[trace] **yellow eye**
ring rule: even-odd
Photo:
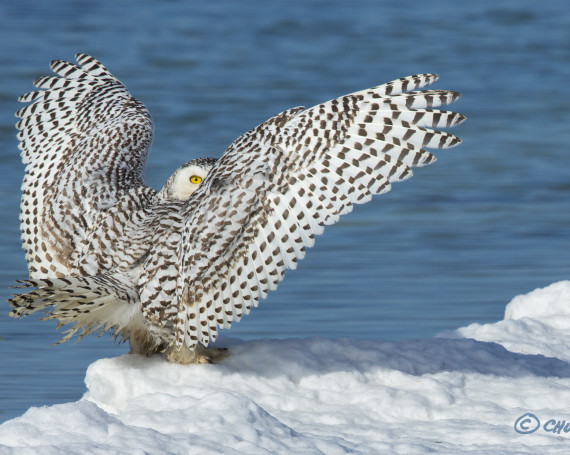
[[[202,180],[203,179],[199,176],[194,175],[189,178],[191,179],[189,179],[192,184],[199,184]]]

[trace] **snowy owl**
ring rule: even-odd
[[[74,335],[108,331],[130,343],[132,353],[148,354],[164,352],[170,361],[184,364],[209,362],[221,352],[207,347],[221,329],[230,327],[277,287],[287,269],[293,269],[326,225],[333,224],[354,206],[390,190],[391,184],[411,177],[411,167],[431,164],[436,158],[424,148],[448,148],[461,143],[455,135],[432,129],[455,126],[465,119],[461,114],[435,109],[458,99],[458,92],[439,90],[420,90],[438,79],[436,74],[419,74],[330,100],[309,109],[297,107],[278,114],[235,140],[218,159],[196,159],[177,169],[159,192],[145,185],[143,174],[153,135],[153,124],[147,109],[99,62],[86,54],[76,54],[77,64],[54,60],[50,66],[56,76],[39,78],[33,83],[40,89],[19,97],[27,105],[17,112],[20,147],[26,171],[22,187],[21,234],[31,277],[19,286],[33,289],[11,297],[12,316],[21,317],[42,309],[49,319],[58,319],[58,327],[71,324],[62,341]]]

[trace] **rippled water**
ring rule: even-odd
[[[402,2],[286,2],[202,2],[26,1],[0,3],[0,81],[0,161],[2,168],[0,208],[0,292],[3,301],[11,294],[10,285],[27,274],[18,234],[19,185],[23,174],[13,127],[17,96],[31,89],[31,80],[48,72],[47,63],[54,58],[72,59],[75,51],[89,52],[104,62],[152,112],[157,132],[146,175],[151,186],[160,187],[173,169],[194,156],[218,156],[238,135],[288,107],[313,104],[405,75],[421,72],[437,72],[443,77],[436,87],[461,91],[464,97],[452,107],[467,115],[470,120],[453,131],[465,141],[459,148],[438,152],[439,162],[417,171],[414,178],[355,211],[325,233],[295,272],[290,272],[278,291],[226,335],[237,338],[326,336],[393,340],[425,337],[474,322],[489,322],[502,318],[504,306],[514,295],[570,277],[568,228],[570,117],[568,81],[570,77],[570,14],[565,1],[470,2],[439,1],[409,4]],[[8,304],[0,314],[0,420],[18,416],[30,406],[75,400],[82,395],[85,367],[99,357],[119,355],[127,350],[105,336],[57,346],[54,324],[29,319],[16,321],[7,318]]]

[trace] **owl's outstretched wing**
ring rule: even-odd
[[[58,76],[37,78],[33,84],[40,89],[21,96],[19,100],[29,104],[15,114],[21,119],[17,124],[22,159],[27,168],[22,186],[21,221],[22,240],[31,276],[35,278],[72,275],[76,273],[74,263],[78,245],[88,234],[89,229],[106,210],[118,204],[133,205],[139,210],[156,193],[144,185],[143,173],[153,134],[152,120],[144,105],[132,97],[126,88],[97,60],[84,54],[76,54],[78,65],[58,60],[51,62],[50,67]]]
[[[453,102],[460,96],[456,92],[436,90],[404,92],[421,88],[437,80],[437,75],[423,74],[404,78],[373,88],[341,97],[306,110],[299,108],[280,114],[237,139],[222,156],[203,183],[182,210],[163,216],[164,227],[156,230],[153,250],[144,265],[139,284],[144,315],[148,320],[161,325],[174,324],[177,346],[185,344],[192,349],[199,342],[206,345],[217,336],[218,327],[225,328],[238,320],[279,284],[286,269],[293,269],[326,225],[335,223],[340,215],[350,212],[354,204],[363,203],[390,189],[391,183],[411,177],[411,167],[429,164],[436,158],[423,148],[446,148],[459,144],[460,140],[451,134],[431,129],[455,126],[465,119],[461,114],[432,109]]]

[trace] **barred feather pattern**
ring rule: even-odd
[[[340,215],[350,212],[354,204],[367,202],[373,195],[389,191],[392,183],[411,177],[411,167],[430,164],[436,158],[423,148],[448,148],[461,143],[456,136],[432,128],[456,126],[465,118],[459,114],[433,109],[451,103],[460,95],[456,92],[429,90],[403,94],[403,90],[414,90],[435,81],[436,75],[418,75],[339,98],[307,110],[300,108],[286,112],[239,138],[223,155],[182,215],[182,230],[177,252],[145,264],[140,286],[144,315],[158,323],[166,305],[171,309],[164,321],[174,322],[177,346],[206,345],[217,337],[219,327],[226,328],[246,314],[282,280],[286,269],[293,269],[326,225],[336,222]],[[166,295],[160,282],[176,283]],[[163,241],[161,251],[171,251],[174,245]]]
[[[26,171],[23,183],[20,218],[22,239],[31,278],[58,277],[77,273],[79,244],[87,237],[103,212],[119,203],[138,205],[152,197],[157,192],[144,185],[143,176],[145,162],[152,141],[153,123],[143,104],[134,99],[123,85],[98,61],[84,54],[77,54],[78,65],[62,61],[53,61],[49,66],[58,76],[37,78],[33,83],[40,90],[23,95],[19,100],[30,104],[17,112],[20,147]]]
[[[112,276],[76,277],[43,279],[20,281],[18,287],[36,287],[37,289],[27,293],[14,296],[10,302],[14,308],[10,315],[14,317],[22,317],[40,311],[46,313],[44,320],[57,319],[59,328],[71,324],[58,344],[65,341],[79,333],[80,338],[91,333],[113,330],[115,337],[124,337],[122,330],[130,326],[130,333],[134,324],[145,326],[136,304],[140,298],[132,286],[132,277],[122,274]]]
[[[146,109],[96,60],[80,53],[77,65],[58,63],[51,65],[61,77],[39,81],[44,90],[23,96],[23,100],[33,103],[18,113],[21,145],[27,172],[23,187],[22,218],[23,238],[32,277],[37,279],[25,283],[38,289],[11,299],[14,317],[52,306],[52,316],[65,323],[82,319],[76,326],[89,333],[92,327],[112,329],[132,339],[133,326],[148,333],[154,344],[192,350],[216,340],[219,329],[227,328],[247,314],[281,282],[287,269],[294,269],[326,227],[374,195],[390,191],[392,184],[410,178],[413,167],[425,166],[436,160],[428,148],[449,148],[461,143],[456,136],[438,129],[456,126],[464,120],[463,115],[437,108],[456,101],[458,92],[423,89],[437,80],[438,75],[421,73],[337,98],[308,109],[301,107],[287,110],[239,137],[212,167],[199,187],[187,200],[172,201],[144,185],[142,172],[152,137],[152,123]],[[105,301],[105,306],[123,307],[121,318],[112,310],[91,311],[90,304]],[[61,135],[59,124],[41,123],[52,113],[65,126]],[[47,137],[57,145],[57,150],[50,149],[39,130],[47,128]],[[73,274],[79,282],[52,284],[54,277],[68,281]],[[37,164],[42,160],[51,163],[48,170]],[[100,315],[81,319],[84,311]],[[57,99],[65,100],[61,109],[54,107]],[[51,209],[43,223],[37,213],[45,213]],[[56,212],[64,207],[68,211],[63,218]],[[77,200],[89,188],[87,200]],[[81,309],[76,317],[70,316],[75,308]],[[50,258],[37,252],[50,251]]]

